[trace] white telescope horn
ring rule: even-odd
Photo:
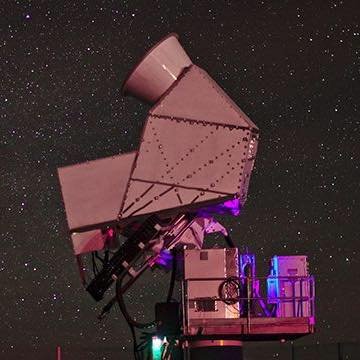
[[[184,69],[190,66],[192,62],[179,42],[177,34],[171,33],[160,41],[148,51],[140,61],[129,73],[122,86],[122,92],[125,96],[129,94],[146,102],[152,104],[156,103],[159,99],[171,86],[177,79]]]

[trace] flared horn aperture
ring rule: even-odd
[[[177,79],[184,69],[190,66],[192,63],[190,59],[179,42],[177,34],[171,33],[160,41],[148,51],[136,66],[131,70],[122,86],[122,91],[124,95],[131,95],[144,101],[151,104],[156,103],[159,99],[171,86]]]

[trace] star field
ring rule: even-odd
[[[128,328],[116,308],[102,324],[96,318],[101,308],[81,287],[67,231],[67,227],[56,170],[59,167],[131,151],[137,148],[148,106],[132,98],[124,98],[119,91],[127,73],[148,48],[170,32],[176,32],[192,61],[207,70],[260,129],[260,142],[247,202],[240,217],[226,219],[225,223],[239,247],[256,252],[260,275],[266,275],[268,261],[274,255],[306,254],[309,258],[310,270],[316,277],[317,307],[317,333],[300,341],[304,343],[326,343],[342,341],[360,341],[358,328],[359,314],[360,249],[358,235],[360,231],[359,212],[359,52],[360,46],[359,5],[354,1],[255,2],[251,1],[138,1],[6,1],[1,22],[0,59],[2,77],[0,96],[0,229],[1,241],[0,272],[1,290],[0,355],[1,359],[49,358],[58,343],[67,351],[67,359],[82,359],[81,354],[87,359],[131,359],[131,343]],[[129,296],[135,317],[152,319],[153,303],[166,297],[167,282],[161,273],[153,273],[142,279]]]

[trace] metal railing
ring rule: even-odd
[[[279,318],[290,317],[308,317],[314,318],[315,314],[315,284],[313,276],[286,276],[250,277],[238,276],[240,277],[218,278],[194,278],[184,280],[184,302],[186,305],[187,313],[208,313],[209,317],[222,310],[226,319],[226,312],[231,314],[231,310],[236,313],[228,316],[231,317],[275,317]],[[202,296],[198,296],[199,292]]]

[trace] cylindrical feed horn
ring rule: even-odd
[[[160,97],[164,94],[177,79],[182,72],[184,68],[189,67],[192,63],[190,59],[179,42],[177,34],[171,33],[160,41],[148,51],[136,66],[131,70],[122,86],[122,93],[125,95],[129,94],[140,99],[152,104],[158,101]]]

